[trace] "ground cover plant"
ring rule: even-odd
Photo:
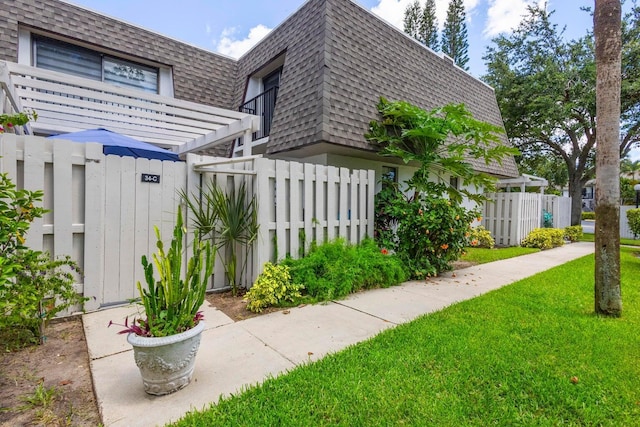
[[[325,425],[594,425],[608,426],[637,425],[640,418],[638,391],[640,387],[640,366],[637,362],[637,349],[640,345],[640,289],[634,285],[640,263],[636,248],[623,248],[621,252],[622,288],[625,293],[625,314],[617,320],[593,315],[593,256],[587,256],[477,298],[463,302],[383,333],[372,339],[249,389],[239,395],[226,398],[205,411],[188,414],[176,426]]]
[[[477,264],[481,264],[516,257],[540,251],[536,248],[514,247],[508,247],[488,249],[486,248],[477,248],[471,247],[465,249],[465,253],[461,256],[460,260]]]

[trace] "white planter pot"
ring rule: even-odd
[[[192,377],[195,364],[195,358],[200,342],[201,334],[205,326],[204,322],[200,321],[195,327],[182,333],[165,337],[143,337],[130,333],[126,340],[133,346],[135,361],[140,370],[142,376],[145,392],[152,395],[163,395],[175,392],[188,385]]]

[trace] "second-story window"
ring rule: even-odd
[[[153,93],[158,93],[158,83],[159,69],[108,55],[96,51],[57,40],[39,36],[34,38],[34,63],[36,67],[70,74],[89,79],[96,80],[122,87],[131,88]]]

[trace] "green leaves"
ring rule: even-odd
[[[208,236],[212,238],[219,249],[223,247],[226,258],[222,259],[227,278],[232,288],[232,293],[236,295],[245,270],[249,251],[251,246],[258,236],[259,227],[257,217],[257,202],[255,196],[250,199],[244,181],[238,188],[225,192],[211,180],[205,188],[201,190],[202,198],[181,192],[181,198],[185,201],[193,216],[193,224],[202,236]],[[239,266],[238,245],[244,248],[244,256],[239,260],[243,263]]]
[[[195,232],[192,244],[192,254],[188,259],[184,279],[182,277],[183,244],[186,232],[183,221],[182,210],[179,208],[170,248],[165,252],[159,229],[155,227],[158,252],[152,255],[153,264],[144,255],[141,260],[147,285],[146,290],[138,281],[137,286],[141,299],[140,303],[144,308],[146,319],[138,319],[139,326],[135,324],[125,331],[145,336],[161,337],[183,332],[193,327],[201,317],[198,311],[204,301],[207,285],[212,274],[215,250],[208,241],[204,243],[200,238],[199,232]],[[154,264],[158,273],[159,279],[154,278]]]
[[[48,253],[32,250],[25,246],[25,238],[32,221],[43,216],[46,210],[34,205],[42,200],[43,191],[18,190],[7,174],[0,174],[0,314],[0,328],[25,328],[32,332],[35,340],[43,343],[45,323],[61,311],[87,300],[77,294],[73,285],[76,281],[73,272],[80,273],[77,264],[68,257],[52,260]]]
[[[478,203],[484,201],[483,197],[467,189],[471,187],[487,191],[493,188],[495,179],[486,174],[476,172],[469,161],[478,160],[488,164],[492,162],[501,163],[505,157],[518,154],[517,150],[500,143],[499,134],[503,132],[500,127],[475,119],[463,104],[455,105],[451,104],[428,112],[404,101],[390,102],[381,97],[378,107],[381,119],[370,123],[370,131],[365,135],[366,139],[380,145],[380,155],[401,158],[405,163],[418,162],[418,168],[408,185],[419,193],[428,190],[434,191],[433,182],[449,182],[449,176],[458,177],[462,182],[462,188],[458,189],[446,185],[442,187],[442,194],[447,193],[452,200],[459,201],[466,197]]]

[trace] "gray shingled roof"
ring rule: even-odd
[[[350,0],[310,0],[239,61],[238,74],[244,79],[278,53],[287,50],[275,115],[266,152],[272,154],[294,150],[313,143],[326,142],[371,151],[376,148],[363,139],[370,121],[377,117],[376,106],[380,96],[393,100],[405,100],[426,109],[431,109],[450,103],[464,103],[476,118],[504,127],[493,89],[453,65],[452,61],[441,57]],[[503,176],[518,176],[514,159],[510,158],[501,165],[473,162],[477,170]],[[236,91],[236,99],[241,102],[245,87],[240,84]],[[505,135],[502,142],[509,144]]]

